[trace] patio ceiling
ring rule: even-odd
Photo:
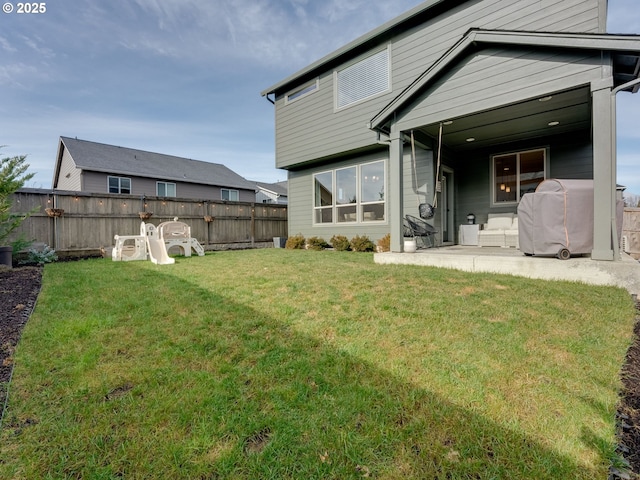
[[[579,130],[591,129],[591,102],[590,87],[585,87],[555,93],[549,96],[533,98],[527,101],[490,110],[463,117],[449,119],[452,123],[445,122],[443,126],[443,144],[455,152],[481,148],[487,146],[522,140],[566,133]],[[439,132],[439,124],[432,124],[419,129],[437,140]]]
[[[455,151],[462,151],[527,139],[567,133],[591,128],[591,95],[589,85],[574,89],[554,93],[548,96],[540,97],[463,117],[447,119],[453,123],[443,125],[443,144]],[[613,67],[614,85],[619,86],[640,77],[640,55],[636,52],[622,51],[613,54]],[[437,139],[439,131],[439,124],[432,124],[419,129],[424,133]],[[634,93],[640,91],[640,84],[627,89]]]

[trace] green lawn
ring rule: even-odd
[[[605,479],[614,455],[614,418],[621,366],[633,332],[634,306],[629,294],[622,289],[427,268],[373,264],[372,254],[271,249],[211,253],[204,257],[178,258],[175,265],[157,266],[149,262],[114,262],[104,259],[46,265],[41,295],[18,348],[8,410],[0,437],[0,478],[33,479],[187,478],[192,479]]]

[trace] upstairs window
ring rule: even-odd
[[[157,182],[157,196],[166,197],[176,197],[176,183],[161,182]]]
[[[124,177],[108,176],[108,192],[118,194],[131,194],[131,179]]]
[[[376,95],[390,90],[390,62],[389,47],[363,59],[335,73],[336,95],[336,107],[339,109],[348,106]]]
[[[222,200],[231,201],[239,201],[239,192],[238,190],[226,189],[222,188],[224,189],[221,189],[221,198]]]
[[[285,96],[285,103],[290,103],[298,99],[308,95],[318,90],[319,86],[319,81],[317,78],[314,82],[305,85],[299,88],[294,90],[286,95]]]
[[[537,187],[545,178],[546,149],[534,150],[494,156],[492,160],[492,175],[493,205],[516,204],[524,194],[534,192]]]

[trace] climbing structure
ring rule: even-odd
[[[115,235],[115,243],[112,253],[112,261],[121,261],[150,260],[156,264],[174,264],[176,260],[168,255],[168,251],[174,246],[180,248],[184,256],[191,256],[192,248],[200,256],[204,256],[204,249],[195,238],[191,237],[190,228],[187,224],[177,221],[177,217],[172,221],[164,222],[156,227],[152,224],[142,222],[140,226],[140,234],[127,236]]]

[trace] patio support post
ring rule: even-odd
[[[592,260],[615,260],[613,244],[614,233],[611,227],[615,225],[615,205],[616,179],[615,162],[612,156],[614,151],[613,146],[615,142],[614,116],[611,92],[611,86],[601,86],[597,90],[592,86],[593,113],[592,117],[593,133],[593,168],[594,190],[594,217],[593,248],[591,255]]]
[[[401,132],[397,131],[393,125],[390,137],[389,154],[389,180],[388,184],[389,188],[388,209],[390,228],[391,241],[390,248],[392,252],[403,252],[403,186],[403,144]]]

